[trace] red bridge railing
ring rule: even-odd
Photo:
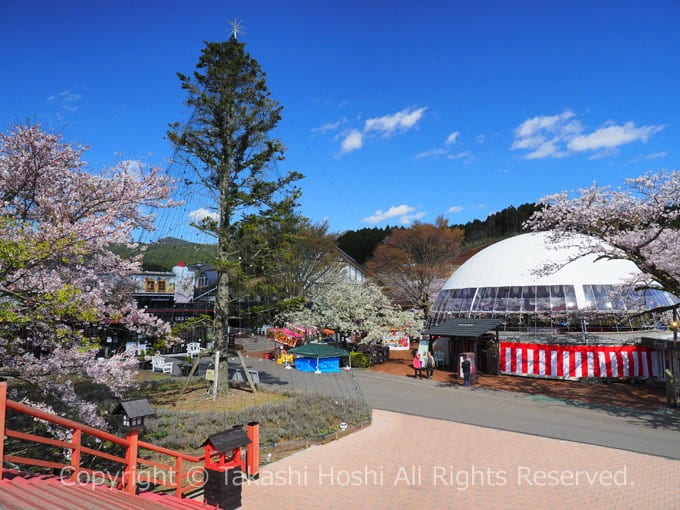
[[[132,494],[136,494],[138,483],[143,482],[166,487],[173,489],[177,497],[182,497],[187,492],[203,485],[204,479],[194,480],[197,464],[203,465],[205,455],[195,456],[164,448],[139,440],[137,431],[132,431],[124,438],[106,432],[11,400],[7,398],[7,382],[1,381],[0,386],[0,453],[0,479],[2,479],[2,466],[5,461],[22,465],[43,467],[68,471],[72,480],[79,480],[82,473],[98,477],[104,477],[113,485]],[[63,427],[71,431],[71,441],[65,441],[23,432],[6,428],[7,409],[19,413]],[[62,448],[70,451],[70,464],[12,455],[6,455],[4,451],[5,437]],[[121,465],[122,469],[118,474],[109,474],[83,467],[81,462],[83,454],[107,460]],[[122,446],[125,450],[125,457],[121,457],[87,447],[82,443],[85,435]],[[172,458],[171,463],[167,464],[140,457],[140,450],[153,452]],[[153,467],[155,475],[149,475],[138,470],[139,465]]]

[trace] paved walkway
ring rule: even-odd
[[[405,508],[413,506],[431,509],[456,508],[497,508],[512,509],[541,508],[561,509],[610,508],[628,509],[653,508],[680,508],[680,461],[667,459],[613,449],[378,410],[374,410],[372,426],[325,445],[315,446],[264,467],[259,481],[247,483],[243,488],[243,509],[284,509],[315,508],[336,509],[359,508]]]
[[[680,460],[680,410],[643,411],[624,408],[570,403],[544,397],[539,395],[446,385],[432,381],[390,376],[369,371],[356,371],[355,376],[369,405],[374,408],[498,429],[633,451],[645,454],[661,456]]]
[[[643,411],[617,407],[566,402],[537,395],[448,385],[437,381],[400,377],[367,370],[354,370],[332,374],[316,374],[284,369],[273,361],[249,358],[248,365],[259,371],[260,381],[267,386],[281,390],[361,399],[367,402],[372,408],[404,413],[474,425],[628,450],[648,454],[680,459],[680,411]]]
[[[359,385],[352,371],[341,370],[337,373],[330,373],[316,374],[292,369],[286,369],[274,361],[257,358],[248,358],[248,367],[258,370],[261,383],[279,391],[293,391],[312,394],[318,394],[330,396],[355,398],[363,400],[363,396]],[[229,366],[237,366],[237,358],[229,358]]]

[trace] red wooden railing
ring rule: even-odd
[[[194,472],[190,468],[185,472],[186,463],[202,464],[206,457],[190,455],[161,447],[139,440],[137,431],[132,431],[124,438],[106,432],[11,400],[7,398],[7,382],[1,381],[0,389],[0,479],[2,479],[2,466],[5,461],[23,465],[44,467],[63,470],[70,468],[72,480],[78,480],[80,473],[107,478],[112,484],[130,493],[136,494],[138,482],[145,482],[174,489],[176,496],[181,498],[186,492],[202,486],[203,481],[192,480]],[[72,433],[71,441],[62,441],[6,428],[7,410],[12,410],[69,429]],[[4,441],[5,437],[63,448],[71,451],[69,464],[4,454]],[[123,468],[122,474],[112,475],[86,468],[81,465],[83,453],[120,464]],[[87,435],[125,447],[125,458],[87,447],[83,443],[83,435]],[[140,457],[140,450],[146,450],[170,457],[175,460],[170,465]],[[149,466],[160,470],[164,476],[151,476],[138,472],[138,465]]]

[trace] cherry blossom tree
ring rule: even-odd
[[[395,329],[413,336],[420,335],[423,324],[421,310],[404,310],[392,304],[377,285],[370,282],[362,283],[341,282],[327,285],[318,285],[311,290],[308,302],[302,309],[281,314],[283,320],[321,329],[330,328],[345,336],[355,332],[362,336],[362,340],[367,342],[381,339],[386,331]]]
[[[39,126],[19,125],[0,135],[0,376],[16,378],[26,384],[14,386],[28,388],[59,411],[97,426],[105,424],[97,415],[95,403],[79,400],[74,389],[73,377],[87,377],[97,383],[105,384],[120,397],[134,380],[131,371],[135,360],[132,354],[117,354],[107,360],[97,360],[98,340],[87,333],[112,322],[123,325],[133,332],[162,337],[169,334],[168,325],[139,309],[133,303],[125,277],[141,269],[139,260],[124,260],[110,251],[111,243],[129,243],[134,229],[151,229],[153,218],[147,211],[152,207],[166,207],[174,205],[169,198],[172,184],[157,167],[143,174],[124,164],[97,172],[88,171],[82,157],[85,147],[63,143],[60,136],[43,131]]]
[[[580,243],[581,254],[593,253],[605,258],[631,260],[643,273],[643,277],[636,285],[661,285],[663,289],[680,297],[680,170],[646,174],[637,178],[627,179],[622,187],[616,188],[594,185],[575,194],[564,192],[545,197],[538,202],[543,206],[527,221],[527,226],[535,230],[552,230],[555,239],[576,238],[576,234],[584,234],[601,242]]]

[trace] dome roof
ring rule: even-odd
[[[445,283],[442,290],[453,289],[512,286],[553,285],[569,285],[580,286],[584,284],[603,285],[620,285],[641,273],[634,264],[627,260],[617,260],[597,259],[596,255],[587,255],[569,262],[580,251],[576,244],[583,245],[599,241],[583,236],[556,244],[550,243],[550,233],[545,232],[523,234],[497,242],[476,254],[459,267]],[[537,270],[548,264],[565,265],[551,274],[537,274]]]
[[[652,327],[656,319],[650,315],[640,313],[678,303],[678,298],[659,289],[633,289],[629,283],[642,272],[630,261],[600,259],[594,254],[579,256],[588,246],[601,245],[599,240],[585,236],[571,236],[563,241],[552,242],[552,232],[541,232],[520,235],[495,243],[476,254],[457,269],[445,283],[432,306],[428,320],[431,326],[452,317],[502,318],[507,329],[532,327],[553,329],[557,325],[570,331],[585,328],[607,331]]]

